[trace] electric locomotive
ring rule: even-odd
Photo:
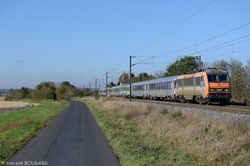
[[[209,68],[207,69],[201,70],[200,72],[191,74],[182,75],[177,77],[175,83],[175,99],[178,101],[184,102],[191,101],[195,101],[200,103],[215,104],[227,104],[232,96],[231,96],[229,79],[228,74],[226,71],[215,68]]]

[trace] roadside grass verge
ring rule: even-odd
[[[91,101],[84,100],[94,115],[99,125],[109,141],[115,152],[119,157],[121,165],[127,166],[134,165],[172,165],[197,165],[192,156],[172,146],[167,146],[164,139],[160,139],[151,134],[147,131],[142,129],[136,122],[132,120],[140,114],[139,112],[132,112],[124,114],[120,114],[118,110],[115,109],[101,108],[102,106],[98,103]],[[146,117],[149,112],[142,112]]]
[[[61,102],[53,102],[55,103],[47,102],[35,102],[40,104],[35,107],[29,108],[0,115],[0,161],[6,161],[20,149],[24,144],[35,136],[40,130],[46,126],[46,124],[68,106],[68,102],[63,101]]]
[[[85,98],[84,101],[88,106],[94,115],[99,125],[102,129],[114,150],[119,157],[122,165],[210,165],[249,165],[250,161],[250,121],[247,125],[240,122],[227,122],[222,120],[216,120],[212,118],[198,116],[193,114],[153,107],[152,105],[133,102],[131,103],[126,101],[103,98],[96,100],[89,98]]]

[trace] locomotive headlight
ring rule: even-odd
[[[226,88],[224,91],[228,92],[230,90]]]
[[[212,92],[216,91],[216,89],[212,89],[211,87],[210,91]]]

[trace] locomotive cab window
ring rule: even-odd
[[[228,75],[224,74],[210,74],[206,75],[208,76],[208,81],[211,82],[228,82],[229,80]]]
[[[196,86],[199,86],[201,83],[201,77],[196,77],[194,82],[196,82]]]
[[[202,75],[200,78],[200,87],[204,87],[204,80]]]

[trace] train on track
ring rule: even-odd
[[[227,72],[223,70],[215,68],[208,68],[195,73],[175,76],[168,77],[146,81],[138,82],[131,84],[131,94],[132,98],[156,99],[160,99],[172,101],[187,102],[197,102],[201,104],[221,104],[225,105],[229,102],[231,97],[229,77]],[[108,93],[105,89],[100,89],[98,93],[102,96],[108,95],[109,96],[115,96],[130,97],[130,85],[126,84],[112,87],[108,89]]]

